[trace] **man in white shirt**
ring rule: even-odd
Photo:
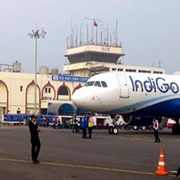
[[[153,122],[153,126],[155,138],[155,142],[154,140],[155,144],[156,142],[160,142],[159,136],[158,135],[159,123],[157,119],[154,119]]]

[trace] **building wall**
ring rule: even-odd
[[[34,106],[35,84],[34,80],[36,75],[32,74],[22,73],[6,72],[0,72],[0,121],[1,119],[1,115],[5,113],[17,113],[17,110],[20,110],[21,113],[30,113],[30,114],[34,113]],[[72,103],[71,98],[74,91],[85,84],[82,82],[61,81],[57,80],[52,80],[52,75],[46,74],[37,74],[37,84],[36,89],[37,101],[36,99],[37,104],[36,108],[38,113],[42,109],[47,109],[49,104],[59,102],[67,103]],[[131,71],[140,72],[159,73],[159,72],[163,74],[165,71],[164,69],[147,67],[126,66],[121,64],[105,63],[100,63],[96,62],[88,63],[84,62],[70,65],[64,67],[68,69],[68,71],[78,72],[72,75],[77,76],[89,76],[90,72],[94,72],[94,68],[99,68],[99,73],[103,73],[101,68],[108,67],[108,71]]]
[[[66,65],[64,65],[64,71],[67,71],[71,73],[71,75],[78,76],[78,75],[85,76],[89,76],[95,73],[94,72],[94,71],[96,72],[95,74],[102,73],[102,69],[104,73],[105,72],[104,69],[107,68],[106,72],[109,71],[115,71],[132,72],[145,73],[149,73],[164,74],[165,72],[166,71],[162,68],[147,67],[139,66],[131,66],[120,64],[111,63],[107,62],[98,62],[93,61],[89,62],[85,62],[77,63]]]
[[[0,72],[0,115],[2,110],[4,114],[5,113],[17,113],[17,110],[20,109],[21,113],[34,113],[34,104],[35,84],[34,79],[35,75],[33,74],[18,73],[8,72]],[[76,82],[60,81],[56,81],[52,80],[52,75],[46,75],[37,74],[37,102],[37,111],[40,111],[41,108],[47,109],[49,103],[58,102],[71,102],[72,93],[78,88],[84,85],[83,84],[83,83]],[[66,91],[62,91],[61,93],[65,92],[65,95],[59,94],[57,93],[62,90],[61,88]]]
[[[66,58],[68,56],[74,55],[80,53],[88,52],[91,51],[89,52],[105,53],[109,54],[110,53],[119,55],[119,56],[123,54],[123,51],[121,47],[117,46],[118,47],[112,46],[111,46],[93,45],[95,44],[91,45],[88,45],[76,47],[68,49],[67,48],[66,56],[65,54]]]

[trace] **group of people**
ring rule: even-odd
[[[82,132],[82,138],[87,138],[87,130],[88,128],[88,132],[89,136],[88,138],[90,138],[91,140],[92,136],[92,131],[94,124],[92,117],[90,114],[86,114],[88,115],[84,115],[84,118],[83,116],[81,124]]]
[[[41,132],[41,131],[36,120],[36,116],[34,115],[31,116],[31,121],[29,123],[29,127],[31,138],[31,145],[32,143],[31,151],[31,155],[33,164],[37,164],[41,162],[38,159],[39,151],[40,153],[41,143],[39,137],[39,132]],[[93,137],[92,136],[92,131],[94,123],[93,122],[92,116],[89,113],[88,115],[84,115],[84,118],[83,116],[81,124],[82,132],[82,138],[87,138],[87,128],[88,130],[89,138]],[[154,142],[160,142],[159,136],[158,135],[159,123],[157,119],[154,119],[153,122],[153,126],[154,130],[155,140]],[[176,174],[177,178],[180,174],[180,167],[179,167]]]
[[[58,118],[53,117],[52,120],[52,128],[55,129],[56,129],[56,126],[59,130],[61,128],[61,124],[59,116]],[[43,117],[43,126],[47,128],[50,126],[48,119],[44,116]]]
[[[34,115],[31,116],[31,121],[29,123],[29,127],[31,138],[31,156],[33,164],[37,164],[41,162],[38,159],[39,151],[40,153],[41,144],[39,136],[39,132],[41,132],[41,131],[36,120],[36,116]],[[92,131],[94,123],[93,122],[92,116],[89,114],[83,116],[81,123],[82,133],[82,138],[87,138],[87,128],[88,130],[89,138],[93,137],[92,136]],[[77,126],[73,126],[73,132],[77,131]],[[74,118],[75,122],[73,125],[77,124],[76,121],[76,117]]]
[[[39,163],[38,157],[41,145],[39,137],[39,132],[41,131],[36,120],[36,116],[34,115],[31,116],[31,120],[29,123],[29,128],[31,136],[31,145],[32,143],[31,151],[31,155],[33,163],[35,164]],[[88,138],[92,138],[92,130],[94,125],[92,116],[89,114],[86,115],[85,114],[81,121],[82,134],[82,138]],[[159,123],[157,119],[154,119],[153,122],[153,126],[155,138],[155,141],[153,142],[160,142],[160,139],[158,135]],[[73,132],[77,132],[77,124],[76,115],[73,119]],[[87,128],[88,130],[88,134],[89,136],[87,137]]]
[[[89,136],[88,138],[90,138],[92,137],[92,131],[94,124],[93,119],[91,115],[92,114],[87,114],[86,116],[86,114],[78,121],[75,115],[70,121],[70,125],[73,133],[75,132],[78,133],[81,127],[82,131],[82,138],[87,138],[87,130],[88,130],[88,134]]]
[[[76,118],[76,116],[74,116],[70,121],[70,126],[72,130],[73,134],[74,132],[78,133],[79,131],[79,122]]]

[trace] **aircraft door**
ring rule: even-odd
[[[118,76],[118,79],[120,87],[120,98],[128,98],[129,96],[129,91],[128,84],[126,78],[127,77],[122,76]]]

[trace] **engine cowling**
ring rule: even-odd
[[[132,116],[128,115],[122,115],[122,117],[125,123],[128,124],[132,121]]]
[[[138,116],[126,115],[121,116],[123,117],[123,119],[125,122],[126,123],[129,125],[138,126],[148,126],[152,125],[153,121],[153,120],[155,117],[153,116]],[[158,118],[159,123],[160,123],[162,118],[160,117],[156,117],[157,120]]]

